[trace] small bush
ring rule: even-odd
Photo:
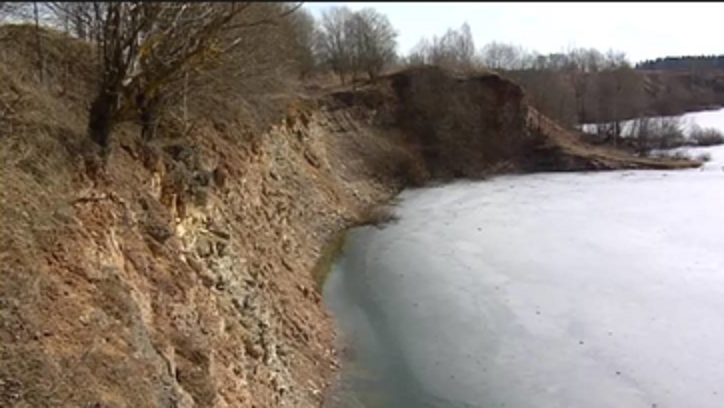
[[[656,119],[654,126],[654,139],[658,139],[661,148],[668,149],[680,147],[686,145],[686,139],[683,128],[683,120],[679,117],[665,117]]]
[[[715,128],[703,128],[695,127],[691,132],[690,138],[699,146],[711,146],[724,144],[724,132],[721,131]]]
[[[659,151],[651,154],[652,157],[661,159],[682,160],[692,160],[691,155],[687,152],[683,150],[678,150],[674,151]]]
[[[671,159],[682,160],[690,160],[691,156],[688,152],[684,151],[677,151],[670,155]]]
[[[712,158],[710,153],[706,152],[696,156],[696,160],[700,162],[707,162],[711,161]]]
[[[680,147],[689,145],[690,141],[686,137],[684,133],[684,123],[681,117],[666,117],[652,118],[645,117],[634,120],[630,135],[635,142],[637,149],[640,154],[645,155],[650,151],[656,149],[674,149]]]

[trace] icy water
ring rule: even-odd
[[[546,174],[501,177],[478,183],[464,183],[405,192],[396,211],[401,220],[382,229],[363,227],[349,233],[344,253],[324,287],[324,300],[339,324],[345,351],[342,379],[326,405],[333,407],[680,407],[724,408],[724,147],[696,150],[710,152],[713,160],[700,170]]]

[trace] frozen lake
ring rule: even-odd
[[[344,253],[325,285],[324,301],[336,317],[347,349],[341,382],[327,405],[349,407],[680,407],[719,408],[724,406],[724,146],[706,149],[714,158],[702,170],[545,174],[500,177],[480,183],[458,183],[442,187],[405,192],[396,210],[401,220],[382,229],[360,227],[349,234]]]

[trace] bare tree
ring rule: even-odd
[[[598,105],[599,110],[597,122],[605,123],[602,128],[606,133],[607,138],[616,147],[622,132],[622,122],[641,114],[644,94],[643,85],[643,79],[632,69],[624,65],[614,69],[608,69],[599,73],[597,77]],[[609,66],[614,66],[614,62],[608,61]]]
[[[614,69],[622,67],[631,67],[631,64],[628,60],[625,53],[620,51],[612,50],[608,50],[603,60],[604,65],[604,69]]]
[[[367,8],[353,14],[351,22],[352,37],[350,38],[354,64],[353,71],[359,70],[364,71],[373,79],[378,75],[386,65],[393,62],[396,56],[396,41],[397,33],[392,26],[387,17],[370,8]]]
[[[34,25],[35,23],[35,35],[36,49],[38,57],[38,66],[39,82],[42,83],[44,79],[44,69],[45,71],[44,62],[44,55],[41,42],[40,31],[40,23],[41,7],[38,2],[32,2]]]
[[[483,64],[492,69],[501,70],[510,70],[521,69],[524,67],[525,57],[525,52],[521,47],[510,44],[499,43],[494,41],[484,46],[481,50],[481,56]]]
[[[573,86],[575,99],[577,123],[584,123],[590,115],[588,110],[594,105],[591,101],[593,89],[592,79],[603,65],[604,57],[600,52],[595,49],[576,48],[569,51],[567,56],[568,60],[568,64],[565,72]]]
[[[289,27],[291,31],[288,33],[291,37],[293,45],[293,57],[296,62],[296,66],[299,73],[302,78],[306,77],[315,69],[317,64],[315,52],[315,41],[317,34],[316,22],[311,13],[303,9],[301,9],[289,16]]]
[[[433,36],[432,40],[422,39],[413,49],[408,58],[408,63],[415,64],[426,64],[435,65],[450,69],[472,70],[477,65],[474,41],[472,35],[469,25],[465,22],[459,30],[452,29],[448,29],[442,37]]]
[[[645,117],[641,117],[632,121],[631,137],[633,137],[636,142],[636,147],[637,153],[641,156],[646,156],[653,147],[651,138],[652,139],[654,128],[651,118]]]
[[[473,69],[475,62],[475,46],[470,27],[467,23],[464,23],[458,31],[453,30],[449,30],[443,38],[443,40],[452,55],[456,65],[463,69]]]
[[[101,33],[100,27],[107,3],[79,2],[46,2],[45,5],[52,15],[55,25],[63,28],[65,32],[71,34],[80,39],[98,41]]]
[[[373,9],[368,8],[355,12],[346,7],[334,7],[323,14],[318,40],[318,47],[321,58],[344,83],[347,76],[351,76],[354,81],[361,72],[367,73],[370,78],[376,77],[386,65],[394,61],[396,57],[396,41],[397,33],[387,18]]]
[[[318,34],[318,46],[319,52],[325,64],[327,64],[334,73],[338,75],[343,83],[345,82],[345,76],[351,70],[352,62],[352,58],[351,51],[348,45],[350,33],[349,30],[349,22],[354,14],[348,7],[334,7],[323,12],[320,30]]]
[[[172,91],[188,80],[188,75],[196,75],[230,55],[248,39],[248,30],[258,26],[274,24],[281,18],[294,12],[300,5],[285,9],[274,15],[263,14],[257,18],[252,11],[263,4],[248,3],[198,3],[188,2],[166,3],[124,2],[120,3],[105,3],[103,9],[97,8],[94,12],[100,27],[98,46],[99,50],[99,81],[98,92],[91,105],[88,128],[90,138],[102,147],[105,156],[109,152],[111,131],[115,124],[135,118],[140,119],[144,136],[151,137],[159,104],[180,93]]]
[[[405,59],[406,65],[411,66],[416,66],[428,64],[430,63],[429,57],[430,53],[430,48],[431,46],[429,40],[423,38],[415,45]]]
[[[475,52],[474,42],[469,27],[466,22],[459,30],[449,29],[441,38],[433,37],[432,44],[430,51],[430,62],[435,65],[451,68],[469,69],[473,67]]]

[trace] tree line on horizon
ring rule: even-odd
[[[193,92],[248,94],[253,86],[294,76],[301,79],[332,73],[343,83],[364,78],[374,79],[391,70],[426,65],[464,72],[498,71],[526,88],[534,107],[570,129],[584,123],[603,123],[599,129],[617,143],[621,121],[653,112],[676,111],[676,106],[655,106],[647,94],[647,78],[640,72],[645,69],[671,70],[692,61],[717,68],[724,60],[723,56],[669,57],[633,65],[623,52],[612,50],[602,52],[593,48],[574,48],[563,52],[543,54],[515,45],[492,41],[477,49],[469,24],[449,29],[441,35],[423,39],[405,56],[397,52],[397,31],[385,15],[369,7],[354,11],[345,6],[328,8],[317,19],[299,3],[91,2],[0,2],[0,22],[23,22],[55,29],[94,45],[98,79],[96,95],[91,105],[88,126],[89,136],[105,150],[109,149],[112,130],[116,124],[134,120],[141,122],[145,136],[151,138],[159,116],[169,107],[186,101]],[[39,78],[43,78],[43,51],[39,34],[37,45]],[[658,103],[675,103],[689,96],[682,94],[654,101]]]
[[[642,61],[636,65],[636,69],[640,70],[663,71],[674,71],[685,72],[694,70],[703,71],[724,70],[724,55],[699,55],[697,56],[670,56]]]

